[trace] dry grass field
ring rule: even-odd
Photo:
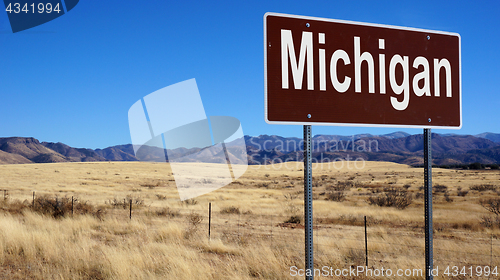
[[[290,163],[286,165],[250,166],[244,176],[231,184],[216,191],[181,203],[168,164],[136,162],[100,162],[96,163],[68,163],[0,165],[0,190],[6,190],[4,199],[0,199],[0,279],[303,279],[290,274],[292,266],[304,268],[304,235],[302,214],[303,196],[303,163]],[[342,269],[365,264],[364,215],[367,219],[369,269],[422,269],[424,264],[423,169],[387,162],[343,162],[334,164],[313,164],[315,267],[321,268],[325,266]],[[500,219],[479,203],[500,198],[500,172],[496,170],[452,170],[434,168],[433,172],[434,194],[434,260],[439,269],[439,279],[467,279],[472,277],[461,275],[450,277],[443,275],[445,267],[500,266]],[[212,208],[210,241],[208,237],[208,203]],[[385,279],[384,277],[348,276],[340,279]],[[418,276],[396,277],[396,279],[423,279]],[[72,196],[75,200],[73,215],[70,209]],[[339,277],[316,277],[316,279],[335,279]],[[132,219],[128,217],[132,199]],[[500,279],[493,275],[489,279]]]

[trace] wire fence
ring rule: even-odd
[[[175,207],[169,207],[170,215],[162,215],[162,207],[150,207],[146,205],[137,205],[130,200],[119,207],[108,207],[109,214],[129,219],[144,217],[141,215],[158,216],[166,216],[165,223],[171,220],[182,224],[187,227],[194,225],[189,216],[196,215],[200,217],[199,221],[195,226],[202,231],[206,231],[206,239],[218,239],[240,243],[249,243],[253,242],[266,243],[273,249],[277,244],[295,246],[299,248],[304,242],[304,227],[299,223],[286,222],[291,215],[261,213],[257,210],[249,212],[233,211],[225,211],[213,203],[205,205],[196,205],[196,209],[190,205]],[[395,228],[370,223],[369,218],[367,227],[358,222],[351,222],[337,223],[333,220],[328,223],[321,222],[323,217],[315,217],[314,222],[314,252],[315,258],[326,256],[333,252],[341,251],[345,254],[350,254],[350,260],[364,266],[367,260],[369,266],[386,262],[390,259],[406,256],[411,252],[416,253],[414,257],[424,262],[425,245],[423,228],[417,229],[410,227],[399,226]],[[500,266],[500,237],[492,233],[488,234],[483,231],[468,231],[449,229],[446,233],[434,232],[434,265],[487,266]],[[4,200],[18,199],[28,204],[33,203],[38,196],[51,194],[34,192],[2,190]],[[297,250],[297,257],[304,257],[304,250]]]

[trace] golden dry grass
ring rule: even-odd
[[[93,207],[93,215],[78,215],[56,219],[31,212],[28,205],[19,215],[0,211],[0,278],[9,279],[297,279],[290,275],[290,266],[303,267],[303,228],[299,225],[282,224],[292,215],[301,215],[303,202],[303,167],[301,162],[270,166],[250,166],[244,176],[228,186],[197,198],[190,203],[180,203],[173,177],[167,164],[127,162],[100,162],[96,163],[67,163],[12,165],[0,165],[0,189],[8,191],[8,199],[1,202],[1,209],[8,209],[25,202],[30,205],[33,190],[39,196],[77,197],[80,201],[88,201]],[[344,166],[330,164],[315,164],[313,168],[315,235],[315,265],[342,268],[364,264],[364,239],[363,216],[368,216],[369,266],[375,268],[423,268],[423,199],[417,198],[405,210],[369,205],[367,198],[389,186],[399,188],[409,184],[408,191],[415,196],[423,184],[423,170],[393,163],[377,162],[343,162]],[[466,196],[458,196],[458,190],[464,191],[477,184],[492,184],[500,187],[500,172],[491,170],[479,171],[437,169],[433,170],[433,183],[447,186],[447,191],[454,202],[446,202],[443,193],[434,194],[435,263],[441,267],[449,265],[500,265],[500,231],[496,228],[487,228],[480,224],[482,216],[491,215],[477,202],[482,198],[500,196],[494,191],[469,191]],[[344,202],[325,201],[325,194],[341,181],[351,181],[357,184],[346,192],[346,198]],[[128,210],[115,203],[134,198],[133,219],[128,220]],[[212,203],[212,236],[208,241],[208,203]],[[240,212],[226,211],[235,208]]]

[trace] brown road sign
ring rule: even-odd
[[[265,121],[272,124],[328,125],[363,126],[380,126],[460,129],[462,124],[461,109],[461,66],[460,35],[455,33],[309,17],[269,13],[265,13],[264,20],[265,87]]]

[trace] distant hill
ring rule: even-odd
[[[360,159],[374,161],[387,161],[412,165],[423,165],[423,134],[410,135],[403,132],[395,132],[383,135],[359,134],[350,136],[330,135],[315,135],[312,139],[314,160],[318,162],[332,161],[342,159]],[[9,137],[0,139],[0,164],[44,163],[57,162],[121,161],[146,161],[161,162],[167,159],[165,150],[160,148],[144,146],[140,149],[136,157],[132,144],[119,145],[100,149],[75,148],[62,143],[40,142],[36,139],[31,137]],[[490,133],[484,133],[478,135],[432,134],[432,149],[433,163],[440,165],[467,164],[478,162],[485,164],[500,163],[500,141],[495,142],[500,134]],[[273,135],[261,135],[256,137],[244,136],[249,164],[258,164],[289,161],[303,161],[302,147],[303,143],[301,138],[293,137],[284,137]],[[219,155],[214,155],[210,151],[199,148],[169,150],[170,155],[177,158],[182,157],[184,161],[195,161],[216,162]],[[240,154],[245,152],[228,143],[229,156],[233,158],[231,153]]]
[[[110,147],[103,149],[97,149],[96,148],[95,153],[106,160],[115,161],[137,161],[138,159],[134,156],[134,152],[133,147],[130,143],[126,145],[121,145]]]
[[[500,143],[500,134],[487,132],[486,133],[482,133],[474,136],[481,138],[484,138],[490,140],[494,142]]]
[[[31,163],[33,162],[24,157],[20,155],[16,154],[10,153],[0,150],[0,164],[16,164]]]
[[[70,161],[74,162],[79,161],[85,162],[90,161],[102,161],[107,160],[101,156],[95,151],[91,149],[79,148],[74,148],[60,142],[56,143],[46,142],[42,142],[41,144],[46,147],[58,153],[65,157],[66,161]]]
[[[448,136],[444,137],[438,134],[432,134],[432,153],[464,153],[470,150],[490,148],[498,145],[497,144],[487,139],[479,138],[469,135],[464,135]],[[382,137],[363,138],[364,141],[376,140],[378,143],[378,150],[384,152],[399,152],[408,153],[423,152],[423,134],[417,134],[401,138],[389,139]]]
[[[0,150],[12,154],[21,156],[30,162],[40,163],[47,162],[62,162],[67,161],[65,157],[51,149],[46,147],[40,143],[37,139],[30,137],[31,138],[17,137],[11,137],[7,138],[0,138]]]
[[[360,159],[374,161],[387,161],[413,165],[423,165],[423,134],[409,135],[395,133],[391,135],[371,136],[359,136],[316,135],[312,139],[313,158],[318,162],[332,161],[337,159]],[[484,164],[500,163],[495,153],[500,144],[487,139],[468,135],[455,135],[443,136],[439,134],[432,134],[432,147],[433,163],[438,165],[465,164],[480,162]],[[245,136],[250,163],[257,164],[295,160],[303,160],[301,138],[285,138],[276,136],[261,135],[257,137]]]
[[[31,137],[11,137],[7,138],[0,138],[0,163],[4,164],[11,163],[42,163],[65,162],[77,162],[100,161],[104,161],[108,159],[100,155],[95,151],[91,149],[79,148],[74,148],[62,143],[40,142],[36,139]]]
[[[398,131],[400,132],[396,132],[388,134],[381,135],[381,136],[386,138],[393,139],[402,138],[410,136],[410,134],[407,134],[409,133]]]
[[[497,163],[500,163],[500,145],[498,146],[486,149],[480,149],[472,150],[467,152],[465,155],[471,157],[476,156],[481,159],[479,160],[466,160],[464,161],[473,162],[483,162],[487,160],[485,159],[491,159],[496,160]],[[484,159],[486,160],[481,160]]]

